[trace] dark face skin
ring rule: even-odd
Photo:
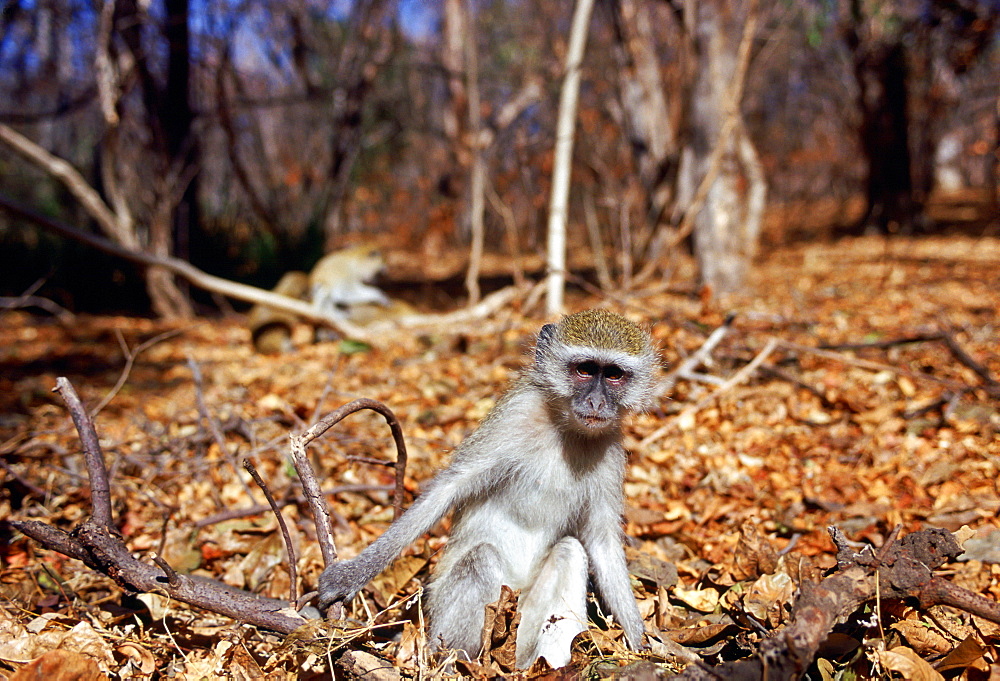
[[[601,429],[617,421],[621,415],[619,410],[620,398],[629,378],[627,372],[615,363],[602,364],[594,360],[586,360],[569,367],[574,385],[571,403],[573,415],[579,423],[589,429]]]

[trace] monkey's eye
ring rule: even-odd
[[[586,361],[576,365],[576,371],[579,376],[587,378],[595,377],[601,373],[601,368],[599,364],[593,361]]]
[[[604,367],[604,375],[605,379],[615,382],[619,382],[625,378],[625,371],[619,366],[612,364]]]

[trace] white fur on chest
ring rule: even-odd
[[[510,419],[500,435],[507,445],[497,455],[502,461],[504,474],[494,492],[467,501],[455,514],[451,544],[468,547],[471,542],[487,542],[498,548],[501,556],[517,557],[505,566],[504,583],[514,588],[523,588],[529,584],[539,563],[557,541],[568,535],[577,536],[578,521],[585,513],[596,478],[603,479],[614,474],[610,469],[621,462],[608,459],[608,442],[579,439],[568,441],[540,414],[544,411],[536,405],[528,405],[518,418]],[[446,550],[441,562],[443,568],[458,558]]]

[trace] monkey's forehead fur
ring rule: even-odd
[[[607,349],[624,350],[629,354],[637,356],[649,351],[651,340],[649,334],[637,325],[620,315],[604,309],[591,309],[566,316],[557,326],[559,339],[568,345],[582,345]]]

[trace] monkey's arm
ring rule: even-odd
[[[644,626],[631,585],[623,547],[623,533],[619,525],[621,510],[618,505],[607,502],[595,501],[589,513],[580,538],[588,555],[593,580],[602,602],[622,627],[631,649],[638,650],[646,647],[643,638]]]
[[[434,525],[455,505],[484,490],[494,476],[480,474],[477,468],[455,464],[438,474],[428,489],[373,543],[355,558],[335,563],[326,567],[319,579],[319,609],[324,610],[333,602],[350,600],[370,581],[389,565],[401,551],[425,533]]]

